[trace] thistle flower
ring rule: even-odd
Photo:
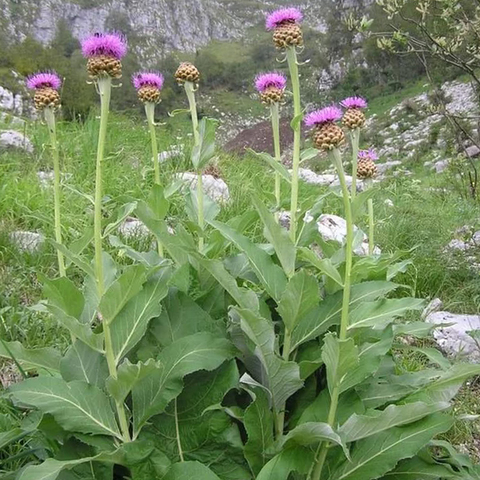
[[[367,108],[368,104],[367,104],[366,100],[361,97],[353,96],[355,97],[349,97],[343,100],[341,104],[346,110],[342,122],[347,128],[352,129],[362,128],[365,124],[366,120],[365,114],[360,110]]]
[[[262,102],[267,105],[278,103],[283,99],[284,92],[286,85],[286,77],[282,74],[275,72],[268,72],[270,73],[259,74],[255,79],[255,87],[260,94]]]
[[[185,82],[198,83],[200,76],[200,74],[198,70],[192,63],[188,62],[182,62],[175,73],[175,78],[180,85],[184,84]]]
[[[345,140],[345,135],[342,129],[335,123],[341,118],[342,114],[341,110],[335,106],[330,106],[310,113],[305,118],[304,122],[307,127],[313,128],[313,140],[315,147],[321,150],[330,150],[339,146]]]
[[[376,152],[372,147],[367,150],[363,150],[358,153],[357,178],[362,179],[374,178],[377,174],[378,169],[374,162],[379,158]]]
[[[303,39],[301,27],[299,25],[303,17],[302,12],[295,8],[291,7],[279,9],[267,15],[266,22],[266,29],[270,31],[274,30],[273,38],[275,46],[280,49],[284,49],[288,47],[300,46],[303,45]]]
[[[160,94],[164,81],[163,75],[158,72],[148,71],[150,72],[137,72],[132,77],[132,82],[137,92],[139,100],[145,103],[149,102],[154,103],[158,103],[160,100]]]
[[[120,33],[97,33],[83,40],[81,46],[84,57],[88,59],[87,68],[90,77],[95,79],[101,76],[109,76],[113,78],[120,78],[122,73],[122,68],[121,59],[127,54],[127,45],[126,40]]]
[[[62,83],[60,77],[54,72],[50,72],[39,72],[28,77],[27,76],[26,84],[27,88],[35,90],[34,98],[35,108],[40,111],[48,107],[57,108],[60,104],[60,97],[58,91]]]

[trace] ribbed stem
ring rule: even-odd
[[[279,106],[279,102],[274,102],[270,107],[271,113],[271,117],[273,138],[274,152],[276,162],[281,162],[280,132]],[[276,210],[276,214],[277,222],[279,215],[279,211],[281,204],[281,177],[279,173],[275,171],[275,188]]]
[[[96,166],[95,195],[94,220],[94,235],[95,257],[95,268],[98,296],[99,300],[103,295],[104,289],[103,260],[102,255],[103,251],[102,246],[102,168],[108,119],[111,93],[111,77],[107,76],[102,76],[97,82],[101,105],[100,124],[98,140]]]
[[[347,339],[347,330],[349,322],[349,313],[351,282],[351,274],[353,255],[353,223],[351,202],[343,168],[341,156],[339,150],[335,148],[330,152],[330,156],[336,168],[339,178],[342,190],[347,228],[346,243],[346,262],[341,319],[339,339],[341,341]],[[329,442],[321,442],[317,450],[315,464],[310,476],[311,480],[320,480],[328,450]],[[338,406],[339,392],[338,386],[332,390],[328,419],[328,423],[335,428],[336,414]]]
[[[355,128],[357,129],[351,130],[351,134],[352,160],[352,179],[351,194],[352,202],[355,197],[356,193],[357,172],[358,158],[359,147],[360,133],[360,128]]]
[[[293,155],[291,193],[290,224],[290,237],[294,243],[296,239],[298,198],[299,171],[300,159],[301,127],[301,122],[299,121],[293,126],[294,134]],[[287,60],[289,68],[293,94],[294,112],[294,118],[297,119],[301,114],[300,85],[296,51],[294,46],[287,48]]]
[[[195,146],[199,145],[200,139],[198,125],[198,119],[195,95],[195,85],[191,82],[185,82],[184,86],[188,99],[193,128],[194,142]],[[204,238],[203,234],[204,226],[204,212],[203,189],[203,182],[202,171],[197,172],[197,189],[198,211],[198,224],[201,231],[199,235],[199,250],[202,251],[204,244]]]
[[[48,107],[43,111],[48,128],[50,137],[54,169],[54,219],[55,239],[58,244],[62,244],[61,208],[60,201],[61,201],[60,180],[60,166],[58,146],[57,144],[55,114],[52,107]],[[59,271],[61,277],[66,275],[65,263],[63,254],[57,248],[57,255]]]
[[[283,434],[285,418],[285,410],[286,406],[284,403],[279,412],[275,412],[275,426],[276,438],[279,439]],[[285,361],[289,361],[291,350],[291,333],[286,327],[285,329],[282,356]]]
[[[368,201],[368,205],[369,227],[369,255],[373,255],[374,249],[374,220],[373,199],[369,197]]]
[[[160,172],[158,156],[158,147],[156,135],[154,116],[155,110],[155,104],[152,102],[145,102],[145,111],[149,128],[151,139],[151,144],[154,167],[155,182],[157,185],[161,185],[160,176]],[[163,245],[157,237],[157,244],[159,256],[163,257],[164,255]]]
[[[176,436],[177,446],[179,454],[180,460],[182,462],[184,462],[183,450],[182,447],[180,434],[178,418],[177,403],[177,399],[175,399],[174,402],[174,410],[175,422]]]

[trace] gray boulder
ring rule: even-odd
[[[0,133],[0,150],[3,149],[13,148],[22,149],[29,153],[33,153],[33,146],[29,139],[22,134],[16,131],[12,130],[7,130]]]

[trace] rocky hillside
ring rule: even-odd
[[[144,58],[155,55],[160,55],[173,50],[194,51],[197,47],[205,45],[213,39],[230,40],[244,37],[249,27],[259,24],[263,19],[265,12],[285,4],[284,0],[263,1],[257,0],[72,0],[0,0],[0,29],[15,41],[20,41],[28,35],[45,44],[51,42],[55,35],[59,22],[63,21],[76,38],[81,38],[93,32],[112,28],[124,31],[132,39],[138,54]],[[363,9],[373,0],[292,0],[288,5],[297,5],[305,11],[306,24],[317,30],[324,32],[327,28],[327,16],[331,15],[332,7],[338,16],[348,9]]]

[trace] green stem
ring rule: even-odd
[[[182,446],[181,442],[179,426],[178,418],[177,403],[177,399],[175,399],[174,402],[174,410],[175,422],[176,436],[177,444],[180,460],[182,462],[186,461],[184,459]]]
[[[61,198],[60,183],[60,170],[59,153],[57,144],[55,114],[52,107],[47,107],[44,111],[45,118],[48,128],[50,136],[53,160],[54,168],[54,209],[55,239],[58,244],[62,244],[61,221],[61,209],[60,202]],[[64,257],[61,251],[57,249],[57,256],[60,276],[65,277],[66,273]]]
[[[352,160],[352,179],[351,194],[352,202],[356,195],[357,170],[358,160],[359,145],[360,135],[360,130],[361,129],[357,128],[351,131]]]
[[[278,102],[271,104],[271,117],[273,138],[275,159],[277,162],[281,162],[280,132],[279,106]],[[276,208],[277,212],[276,216],[278,221],[278,215],[281,204],[281,177],[279,173],[275,171],[275,188]]]
[[[191,82],[185,82],[184,86],[188,99],[193,128],[194,142],[194,146],[199,146],[200,140],[198,125],[198,119],[195,95],[195,85]],[[197,190],[198,212],[198,224],[201,231],[199,235],[199,250],[202,251],[204,244],[204,238],[203,234],[204,226],[204,212],[203,189],[203,182],[202,171],[197,172]]]
[[[369,227],[369,255],[373,255],[374,249],[374,220],[373,199],[369,197],[368,201],[368,205]]]
[[[346,243],[346,262],[341,319],[339,339],[344,341],[347,336],[347,330],[349,322],[349,313],[351,282],[351,275],[353,255],[353,222],[351,202],[343,168],[341,156],[339,150],[335,148],[329,153],[336,168],[339,178],[342,190],[347,228]],[[321,442],[318,446],[314,467],[309,477],[313,480],[320,480],[329,447],[329,442]],[[338,386],[332,390],[328,419],[328,423],[335,428],[336,414],[338,406],[339,392]]]
[[[155,183],[159,185],[161,184],[160,177],[160,173],[158,157],[158,146],[156,136],[154,116],[155,108],[155,103],[151,102],[145,102],[145,110],[149,128],[151,139],[151,144],[152,152],[154,167]]]
[[[158,157],[158,145],[156,135],[154,116],[155,108],[155,104],[152,102],[145,102],[145,110],[151,138],[151,144],[154,167],[155,182],[157,185],[161,185],[160,176],[160,171]],[[163,245],[157,237],[157,242],[158,252],[160,257],[164,257],[164,252]]]
[[[104,291],[103,259],[102,242],[102,168],[109,110],[111,91],[111,77],[107,76],[103,76],[97,80],[97,85],[100,96],[101,107],[100,126],[98,140],[96,166],[95,200],[94,219],[94,235],[96,275],[98,298],[101,299]]]
[[[286,406],[284,403],[279,412],[276,413],[275,427],[276,431],[276,438],[279,439],[283,434],[285,418],[285,410]],[[291,350],[291,332],[286,328],[285,328],[283,349],[282,356],[285,361],[289,361]]]
[[[294,135],[293,154],[292,177],[290,219],[290,237],[294,243],[296,239],[298,198],[299,171],[300,159],[301,125],[300,116],[302,112],[301,105],[299,76],[296,51],[294,46],[287,48],[287,60],[289,68],[293,94],[294,112]]]

